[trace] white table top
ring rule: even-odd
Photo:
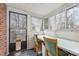
[[[68,40],[58,38],[57,37],[58,42],[58,47],[60,47],[60,48],[65,50],[71,53],[79,56],[79,42],[76,42]],[[54,38],[56,38],[56,37],[51,37],[44,35],[38,35],[38,37],[39,39],[44,41],[43,37]]]

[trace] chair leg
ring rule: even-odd
[[[45,55],[48,56],[48,51],[49,50],[45,49]]]
[[[36,55],[38,55],[38,51],[39,51],[37,47],[35,49]]]

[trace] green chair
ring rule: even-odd
[[[42,47],[41,41],[38,39],[37,35],[34,35],[34,45],[35,43],[34,47],[36,54],[37,55],[41,55],[42,51],[41,53]]]
[[[45,46],[46,50],[46,56],[58,56],[58,50],[57,43],[57,39],[52,39],[44,37]]]

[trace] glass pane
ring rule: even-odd
[[[23,25],[23,21],[24,21],[22,17],[24,15],[19,15],[19,29],[22,29]]]
[[[48,29],[48,18],[47,18],[45,19],[44,20],[44,29]]]
[[[16,34],[15,30],[12,30],[11,28],[10,33],[10,43],[15,43],[16,41]]]
[[[70,8],[67,12],[67,28],[69,29],[73,28],[73,7],[71,10]]]
[[[26,16],[23,16],[23,23],[22,21],[23,25],[23,28],[26,28],[26,22],[27,24],[26,20]]]
[[[16,30],[15,33],[16,31],[16,36],[19,36],[21,40],[21,41],[25,41],[26,39],[26,30],[24,29],[25,30],[21,29],[23,30]]]
[[[60,22],[61,18],[61,14],[57,14],[56,17],[56,24],[57,30],[60,30],[60,25],[61,27]]]
[[[77,7],[75,7],[74,10],[74,20],[73,18],[74,24],[74,28],[75,30],[79,30],[79,8]]]
[[[15,43],[16,41],[16,39],[19,35],[19,39],[21,39],[21,41],[25,41],[26,39],[26,17],[27,16],[16,13],[10,13],[10,43]]]
[[[26,16],[22,15],[19,15],[19,27],[20,29],[25,28],[26,28]]]
[[[10,13],[10,28],[16,28],[17,25],[16,14],[12,13]]]
[[[36,30],[37,20],[34,18],[30,19],[33,20],[31,22],[32,30],[35,31]]]
[[[17,14],[15,14],[16,26],[15,30],[16,29],[20,28],[19,27],[19,15]]]
[[[53,16],[49,18],[49,22],[50,28],[51,30],[55,30],[56,28],[55,24],[56,26],[55,17],[56,16]],[[53,24],[53,25],[52,26],[52,24]]]
[[[65,29],[66,27],[66,12],[62,12],[61,15],[60,25],[60,29]]]

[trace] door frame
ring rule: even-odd
[[[8,49],[10,46],[10,14],[13,13],[22,15],[26,16],[26,41],[25,39],[26,43],[26,50],[27,48],[27,15],[26,14],[18,13],[20,12],[9,11],[9,44],[8,42],[9,46]],[[9,48],[9,52],[10,54],[10,50]],[[15,42],[15,44],[16,44],[16,43]],[[15,46],[15,48],[16,48],[16,47]],[[15,51],[16,51],[16,50],[15,49]]]

